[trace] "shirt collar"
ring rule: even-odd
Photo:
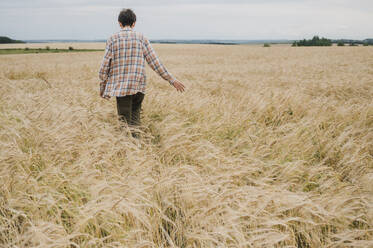
[[[122,31],[132,31],[132,28],[128,27],[125,27],[120,30]]]

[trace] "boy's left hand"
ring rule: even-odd
[[[185,91],[185,87],[179,80],[175,80],[175,83],[174,81],[173,85],[176,89],[177,91],[182,93],[183,92]]]

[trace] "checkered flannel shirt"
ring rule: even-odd
[[[171,85],[175,82],[176,78],[172,76],[161,62],[158,57],[147,38],[140,33],[134,31],[130,28],[126,27],[119,32],[113,35],[107,40],[105,54],[99,72],[100,86],[100,90],[104,90],[104,96],[119,96],[132,95],[138,92],[145,93],[146,82],[145,67],[145,60],[155,72],[156,72],[164,79],[168,81]]]

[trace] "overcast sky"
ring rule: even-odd
[[[123,8],[131,8],[135,11],[138,21],[135,29],[143,33],[150,39],[293,39],[310,38],[315,34],[331,38],[351,38],[356,39],[373,38],[373,0],[225,0],[100,0],[0,0],[0,36],[8,36],[12,38],[28,40],[37,39],[105,39],[111,34],[119,30],[117,19],[119,11]]]

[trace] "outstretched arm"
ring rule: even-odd
[[[165,80],[175,87],[178,91],[182,92],[185,90],[185,86],[170,73],[168,71],[164,65],[161,62],[147,38],[144,38],[143,48],[144,52],[144,56],[147,62],[152,69]]]
[[[106,47],[105,52],[101,66],[99,71],[100,87],[100,95],[103,96],[103,92],[104,92],[109,75],[110,71],[110,66],[112,58],[112,44],[111,39],[109,39],[106,44]]]

